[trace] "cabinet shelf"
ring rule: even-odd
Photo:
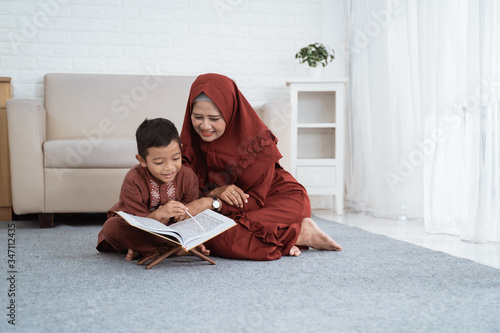
[[[334,195],[337,193],[337,189],[334,187],[319,187],[311,186],[307,188],[307,190],[309,195]]]
[[[331,195],[335,197],[337,214],[342,216],[344,207],[344,106],[345,80],[308,80],[293,80],[287,82],[290,88],[291,118],[291,171],[298,181],[305,186],[310,195]]]
[[[332,158],[319,158],[317,159],[297,159],[297,166],[334,166],[337,164],[337,160]]]
[[[335,158],[336,149],[335,144],[336,141],[335,136],[336,128],[328,127],[310,127],[302,128],[297,128],[297,159]]]
[[[298,123],[297,126],[297,128],[336,128],[336,123]]]

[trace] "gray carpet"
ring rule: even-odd
[[[215,259],[217,266],[212,266],[193,257],[168,259],[149,271],[123,259],[123,255],[98,253],[94,248],[100,225],[96,223],[72,223],[71,219],[66,222],[56,222],[54,229],[39,229],[34,221],[15,221],[16,257],[15,303],[16,307],[15,332],[303,332],[500,332],[500,270],[336,223],[317,219],[318,224],[345,247],[343,252],[306,251],[298,258],[285,257],[275,262],[256,262]],[[7,252],[7,222],[1,222],[0,237],[2,246],[0,299],[2,311],[0,332],[15,331],[7,321],[9,312]]]

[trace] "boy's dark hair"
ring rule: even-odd
[[[155,147],[164,147],[169,145],[174,140],[178,142],[180,147],[181,146],[179,134],[174,124],[170,120],[163,118],[157,118],[153,119],[145,119],[138,128],[136,132],[136,138],[138,153],[145,161],[148,153],[148,148]]]

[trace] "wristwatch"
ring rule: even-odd
[[[212,197],[212,210],[216,212],[218,212],[221,206],[221,203],[217,197]]]

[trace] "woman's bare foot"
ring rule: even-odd
[[[126,254],[125,260],[131,261],[135,259],[138,255],[138,252],[135,251],[131,249],[128,249],[127,256]]]
[[[301,229],[299,236],[296,243],[297,246],[308,246],[316,249],[325,250],[341,251],[342,247],[317,226],[317,224],[310,218],[306,218],[302,220]]]
[[[300,250],[297,246],[293,246],[290,250],[289,254],[290,256],[294,256],[298,257],[297,256],[301,255],[301,251]]]

